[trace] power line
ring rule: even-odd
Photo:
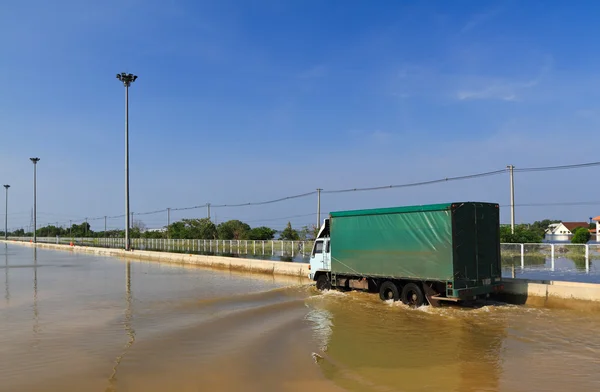
[[[232,207],[240,207],[254,205],[262,205],[275,203],[283,201],[288,200],[306,197],[317,193],[316,191],[312,191],[306,193],[295,195],[267,201],[259,202],[253,202],[237,204],[227,204],[217,205],[211,204],[211,208]]]
[[[516,168],[513,170],[516,172],[526,172],[547,171],[560,170],[580,168],[596,166],[600,166],[600,162],[590,162],[588,163],[572,164],[568,165],[550,166],[542,167]]]
[[[403,188],[412,187],[435,184],[438,183],[454,181],[470,179],[484,177],[496,175],[506,172],[506,169],[502,169],[493,171],[461,176],[451,177],[440,179],[419,182],[402,184],[398,185],[393,185],[372,187],[358,188],[335,190],[329,190],[331,191],[324,190],[320,193],[342,193],[360,191],[366,191],[387,189],[398,188]]]
[[[519,204],[515,204],[515,207],[537,207],[560,206],[575,206],[596,205],[600,205],[600,201],[577,201],[575,202],[566,202],[544,203],[533,203]],[[510,207],[510,205],[502,205],[499,207]]]
[[[507,171],[504,167],[503,169],[467,175],[442,178],[433,180],[393,185],[332,190],[324,190],[321,192],[330,194],[363,191],[369,191],[415,187],[447,182],[465,180],[485,177],[499,175]],[[301,198],[313,195],[317,193],[316,191],[303,193],[265,201],[230,204],[210,204],[211,207],[216,208],[255,206],[271,204],[289,200]],[[537,172],[572,169],[600,166],[600,161],[592,162],[565,165],[536,167],[514,168],[515,172]],[[599,204],[598,202],[570,202],[568,203],[545,203],[523,204],[515,205],[515,207],[536,206],[588,205]],[[87,218],[87,222],[101,220],[123,218],[125,214]],[[180,211],[198,209],[207,207],[208,203],[189,207],[170,208],[173,211]],[[149,215],[157,214],[167,211],[167,209],[159,209],[154,211],[135,213],[134,216]],[[64,215],[51,213],[39,212],[40,214],[64,217]],[[85,220],[84,218],[70,219],[75,222],[81,222]],[[17,215],[27,213],[25,212],[9,213],[9,215]],[[265,221],[290,218],[263,219]]]

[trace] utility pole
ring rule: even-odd
[[[170,218],[170,214],[171,208],[167,208],[167,239],[169,239],[169,234]]]
[[[509,169],[510,177],[510,190],[511,194],[510,196],[511,214],[511,233],[514,234],[515,226],[515,213],[514,192],[514,166],[512,165],[508,165],[507,168]]]
[[[33,217],[34,225],[33,232],[34,238],[33,243],[37,243],[36,227],[37,225],[36,218],[37,220],[37,212],[36,207],[37,209],[36,203],[37,205],[36,194],[36,174],[37,162],[41,159],[37,157],[34,158],[30,158],[34,165],[34,208]]]
[[[211,219],[210,206],[212,204],[208,203],[207,204],[207,216],[209,220]]]
[[[88,218],[85,218],[85,226],[84,231],[85,229],[84,233],[84,237],[87,237],[88,223]]]
[[[69,220],[69,235],[72,239],[72,220]]]
[[[107,235],[107,216],[104,216],[104,224],[105,222],[104,229],[105,227],[104,232],[104,236],[106,239]]]
[[[317,228],[320,229],[321,219],[321,206],[320,202],[321,188],[317,188]]]
[[[125,216],[126,220],[125,225],[125,250],[130,250],[129,227],[130,229],[129,214],[129,128],[128,115],[129,111],[128,106],[128,90],[132,82],[133,82],[137,79],[137,75],[129,74],[124,72],[116,75],[117,79],[124,84],[126,92],[126,108],[125,131],[125,153],[126,157],[125,162],[125,170],[126,184],[125,189],[126,209]]]
[[[5,195],[6,193],[5,202],[5,240],[9,239],[8,238],[7,224],[8,210],[8,190],[10,186],[11,185],[5,184],[4,186],[6,190]]]

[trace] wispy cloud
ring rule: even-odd
[[[486,86],[482,86],[467,88],[461,88],[456,93],[456,98],[460,100],[491,100],[514,101],[519,101],[524,90],[530,89],[540,84],[550,71],[551,65],[551,61],[547,58],[537,75],[537,76],[531,79],[523,81],[515,81],[504,79],[494,79],[485,82]]]
[[[480,13],[476,14],[464,25],[460,31],[460,34],[464,34],[478,27],[483,25],[495,17],[501,12],[501,8],[497,8]]]

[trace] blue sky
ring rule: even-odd
[[[0,182],[9,184],[9,227],[28,226],[33,203],[31,156],[38,156],[38,225],[124,213],[124,89],[114,77],[119,72],[133,72],[139,77],[130,90],[131,210],[137,212],[197,205],[262,201],[322,189],[334,189],[398,184],[501,169],[512,163],[517,167],[546,166],[596,161],[600,128],[600,54],[595,49],[599,34],[597,2],[518,1],[257,1],[107,0],[103,2],[24,0],[0,3],[0,130]],[[322,211],[467,200],[509,203],[509,178],[505,175],[408,189],[322,195]],[[516,204],[600,201],[596,167],[578,170],[517,174],[515,181]],[[289,219],[295,226],[315,222],[315,196],[263,206],[212,209],[218,221],[235,218],[279,228]],[[583,206],[517,207],[518,223],[547,218],[583,220],[600,214],[600,204]],[[156,228],[166,223],[166,213],[142,216],[145,225]],[[172,212],[173,219],[206,215],[205,209]],[[109,227],[123,227],[125,219],[112,219]],[[509,222],[509,210],[502,208],[502,221]],[[103,229],[103,221],[93,221],[93,229]]]

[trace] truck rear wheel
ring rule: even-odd
[[[402,293],[402,302],[407,305],[418,307],[424,305],[425,299],[423,291],[417,284],[413,283],[409,283],[404,286]]]
[[[327,275],[328,274],[323,273],[322,274],[318,276],[316,283],[316,288],[321,291],[327,290],[331,289],[331,284]]]
[[[379,292],[380,298],[381,300],[386,301],[391,299],[394,301],[398,301],[400,296],[398,287],[392,282],[390,281],[386,281],[381,284]]]

